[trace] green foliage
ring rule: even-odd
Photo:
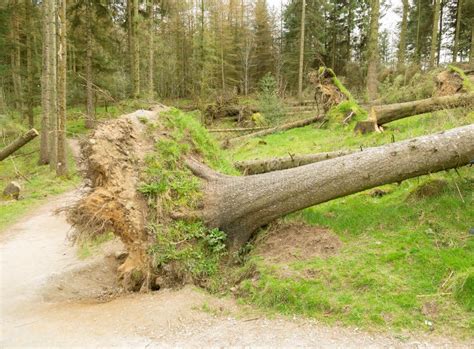
[[[397,76],[388,75],[382,82],[379,87],[382,101],[387,104],[404,102],[433,97],[432,96],[435,88],[434,76],[441,71],[438,69],[425,74],[417,72],[410,76],[408,70],[405,74],[395,75]]]
[[[275,79],[272,74],[268,73],[260,80],[259,85],[260,90],[259,99],[259,103],[261,111],[267,121],[271,124],[277,124],[285,115],[284,107],[278,95],[277,83]]]
[[[463,273],[457,277],[457,282],[455,286],[455,297],[457,301],[469,311],[474,312],[474,269],[470,268],[469,270]]]

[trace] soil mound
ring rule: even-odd
[[[417,200],[427,198],[435,197],[439,195],[447,189],[448,183],[444,180],[435,179],[427,182],[420,185],[411,192],[408,197],[408,200]]]
[[[328,229],[310,226],[300,222],[276,224],[270,228],[269,232],[262,240],[258,242],[255,251],[256,254],[263,257],[265,261],[273,263],[286,263],[299,260],[308,260],[315,257],[320,257],[324,258],[336,254],[343,244],[338,237]]]
[[[451,95],[462,92],[463,86],[463,81],[462,77],[458,74],[452,71],[444,70],[436,76],[435,80],[436,84],[435,96],[446,96]]]

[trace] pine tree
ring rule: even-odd
[[[368,97],[371,101],[376,99],[378,95],[377,91],[378,87],[377,72],[379,60],[378,34],[379,26],[379,17],[380,5],[379,0],[372,0],[371,5],[371,11],[369,39],[368,50],[368,58],[367,81],[367,87]]]

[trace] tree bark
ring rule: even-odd
[[[154,15],[153,0],[147,0],[148,24],[148,98],[152,101],[154,98]]]
[[[66,123],[67,85],[66,81],[67,69],[67,37],[66,0],[58,0],[58,81],[58,105],[57,128],[57,150],[56,173],[59,176],[64,176],[68,174],[66,147]]]
[[[369,118],[378,125],[382,125],[387,123],[407,117],[426,113],[444,109],[449,109],[461,107],[470,107],[474,105],[474,93],[467,94],[458,94],[446,96],[430,98],[416,101],[371,107],[371,109]]]
[[[474,22],[473,25],[471,29],[471,40],[470,53],[470,57],[469,61],[471,65],[474,65]]]
[[[44,0],[42,4],[43,30],[42,64],[41,87],[41,98],[42,110],[41,129],[39,165],[45,165],[49,163],[49,123],[51,111],[50,90],[50,57],[51,53],[50,38],[50,27],[49,23],[51,19],[50,6],[50,2],[53,0]]]
[[[92,66],[93,54],[93,25],[92,20],[93,14],[90,0],[87,3],[87,24],[86,61],[86,77],[86,117],[85,124],[86,128],[90,128],[94,127],[95,121],[94,94],[93,83],[93,70]]]
[[[274,133],[289,130],[295,128],[303,127],[307,126],[316,122],[323,121],[324,117],[319,115],[317,116],[289,123],[275,127],[253,133],[246,135],[234,138],[224,141],[223,146],[226,147],[230,147],[240,142],[256,137],[260,137],[268,135]]]
[[[398,51],[397,64],[397,70],[402,70],[405,65],[406,55],[406,41],[408,22],[408,16],[409,4],[408,0],[403,0],[402,18],[400,36]]]
[[[216,129],[208,129],[207,131],[211,133],[219,133],[236,132],[240,132],[257,131],[269,129],[269,127],[255,127],[251,128],[236,128]]]
[[[300,43],[299,64],[298,87],[298,98],[299,102],[303,102],[303,82],[304,60],[305,37],[305,15],[306,1],[302,0],[301,22],[300,31]]]
[[[432,69],[435,65],[436,59],[436,55],[438,44],[438,30],[440,14],[440,0],[435,0],[433,17],[432,34],[431,40],[430,59],[430,63],[429,65]]]
[[[38,131],[35,129],[31,129],[23,135],[19,137],[11,143],[4,148],[0,150],[0,161],[2,161],[3,160],[16,151],[32,140],[39,135]]]
[[[371,0],[371,13],[370,28],[368,48],[367,88],[368,97],[370,101],[376,100],[378,96],[378,81],[377,74],[379,59],[378,46],[379,22],[380,8],[380,4],[379,0]]]
[[[457,0],[456,21],[455,31],[454,35],[453,52],[452,51],[453,60],[452,60],[454,63],[457,62],[457,58],[459,50],[459,42],[461,25],[462,7],[462,0]]]
[[[57,0],[50,0],[49,5],[48,22],[49,28],[48,32],[49,36],[49,47],[50,53],[48,57],[49,61],[48,78],[49,79],[48,88],[50,106],[48,134],[49,140],[48,139],[49,152],[49,164],[52,171],[56,170],[57,158],[57,141],[58,119],[58,109],[57,86],[57,60],[58,56],[57,45],[57,22],[58,18],[57,11]]]
[[[235,162],[234,166],[238,169],[245,175],[251,175],[264,173],[283,170],[301,166],[326,160],[350,154],[356,152],[351,150],[343,150],[339,151],[321,153],[302,155],[292,155],[284,157],[270,159],[256,160],[251,160]]]
[[[34,80],[33,59],[32,48],[33,42],[32,37],[33,33],[32,20],[30,14],[32,11],[32,5],[31,0],[24,0],[25,10],[26,30],[25,34],[26,38],[26,59],[27,81],[27,94],[28,96],[26,100],[26,112],[28,120],[28,124],[30,128],[34,128],[34,114],[33,110],[34,102],[33,98]]]
[[[204,207],[202,215],[205,222],[209,227],[218,228],[227,233],[229,249],[235,251],[248,241],[255,230],[284,215],[334,199],[352,194],[381,185],[392,183],[419,176],[462,166],[468,164],[474,157],[474,124],[439,133],[368,149],[364,151],[291,169],[243,177],[237,177],[222,175],[191,159],[186,162],[194,174],[204,180]]]

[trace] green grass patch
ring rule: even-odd
[[[369,191],[353,195],[303,210],[285,218],[291,220],[304,220],[307,224],[329,228],[343,243],[343,248],[335,255],[325,259],[317,258],[284,264],[270,265],[254,254],[250,260],[256,267],[258,281],[248,279],[241,283],[241,300],[285,315],[301,314],[329,323],[337,323],[371,329],[379,329],[431,331],[425,320],[432,322],[436,333],[468,337],[474,329],[473,290],[474,237],[469,234],[469,229],[474,226],[474,176],[472,168],[466,167],[459,170],[439,173],[381,187],[387,194],[381,197],[372,197]],[[388,129],[382,134],[357,135],[339,128],[321,129],[311,126],[252,140],[231,151],[234,160],[241,160],[346,149],[355,149],[376,146],[432,133],[472,123],[474,119],[474,113],[459,109],[407,118],[390,124]]]

